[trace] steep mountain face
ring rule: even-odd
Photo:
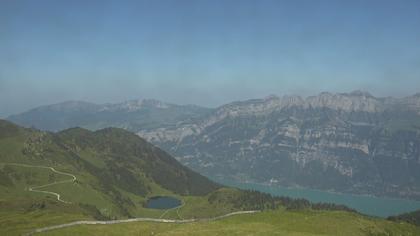
[[[299,186],[334,191],[420,199],[420,94],[402,98],[377,98],[366,92],[357,91],[343,94],[324,93],[306,98],[298,96],[271,97],[231,103],[215,109],[208,109],[191,106],[177,106],[154,101],[134,101],[113,105],[102,106],[87,104],[77,106],[71,103],[41,108],[9,118],[13,120],[19,120],[27,126],[42,128],[42,124],[46,121],[45,129],[52,123],[56,129],[63,123],[67,126],[81,126],[93,129],[98,127],[113,126],[121,127],[135,132],[140,136],[169,152],[181,162],[199,172],[209,176],[234,180],[291,186]],[[74,118],[71,114],[82,114],[80,119]],[[48,110],[60,110],[55,113]]]
[[[155,100],[149,99],[147,100],[135,100],[114,104],[96,104],[78,101],[70,101],[52,105],[44,106],[30,110],[21,114],[11,116],[7,119],[22,126],[30,127],[34,127],[42,130],[57,131],[78,126],[89,129],[94,130],[110,127],[114,127],[123,128],[130,131],[137,131],[140,129],[144,129],[173,126],[182,121],[196,118],[208,113],[211,109],[201,107],[193,105],[177,105],[165,103]]]
[[[301,186],[334,191],[420,199],[420,95],[416,95],[400,99],[390,98],[376,98],[365,92],[356,91],[348,94],[337,94],[325,93],[304,99],[298,96],[272,97],[228,104],[219,108],[203,119],[169,128],[141,131],[138,134],[176,156],[183,163],[202,173],[210,176],[245,181],[292,186]]]

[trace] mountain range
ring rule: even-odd
[[[133,100],[115,104],[97,104],[81,101],[70,101],[36,108],[18,115],[9,116],[9,120],[21,125],[30,126],[43,130],[54,131],[58,131],[74,127],[82,127],[94,130],[110,127],[114,127],[123,128],[132,131],[174,126],[180,121],[193,119],[199,116],[206,114],[210,109],[193,105],[178,105],[166,103],[151,99]]]
[[[416,199],[420,199],[420,94],[401,98],[386,97],[378,98],[364,91],[356,91],[349,93],[323,93],[305,98],[298,96],[271,96],[261,99],[234,102],[215,108],[207,108],[191,105],[174,105],[152,100],[142,100],[113,104],[99,105],[81,102],[69,102],[36,108],[18,115],[7,118],[19,124],[44,130],[59,130],[77,126],[94,130],[109,126],[124,128],[137,134],[176,157],[180,162],[206,176],[244,182],[252,182],[276,185],[312,188],[340,192]]]

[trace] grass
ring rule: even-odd
[[[172,212],[168,215],[178,219],[178,214],[185,219],[196,218],[200,218],[213,217],[229,213],[238,210],[233,208],[233,207],[229,205],[221,204],[210,204],[207,198],[190,196],[184,198],[185,206],[179,209],[177,215],[176,211]]]
[[[29,198],[23,196],[21,197],[15,197],[12,199],[0,199],[0,235],[20,235],[36,228],[43,227],[50,225],[66,223],[66,222],[84,219],[93,219],[89,215],[83,214],[78,205],[70,204],[65,204],[56,201],[53,197]]]
[[[21,235],[24,233],[30,232],[34,229],[44,227],[51,225],[60,224],[72,221],[87,219],[85,220],[91,219],[91,217],[78,213],[66,213],[61,211],[39,210],[29,211],[31,212],[23,211],[0,211],[0,235]]]
[[[7,168],[13,172],[8,171],[14,176],[14,186],[7,187],[7,191],[0,192],[0,197],[7,198],[14,196],[25,196],[29,198],[37,198],[54,197],[45,193],[31,192],[27,191],[27,188],[42,185],[59,181],[71,179],[71,177],[55,173],[49,169],[33,167],[23,167],[4,164],[0,164],[0,169]],[[38,189],[41,190],[50,191],[59,193],[62,199],[66,201],[92,204],[101,207],[105,207],[110,205],[109,200],[100,192],[92,188],[88,183],[89,176],[75,176],[79,179],[76,182],[59,184]],[[64,170],[70,173],[74,173],[75,172]],[[62,169],[56,168],[58,170]]]
[[[0,199],[8,199],[12,200],[17,197],[24,197],[36,199],[44,198],[46,196],[52,196],[43,193],[31,192],[27,191],[29,187],[34,187],[50,183],[67,180],[71,177],[52,172],[50,169],[31,167],[24,167],[0,163],[0,170],[7,176],[12,178],[13,182],[12,186],[0,185]],[[49,187],[41,188],[40,190],[52,189],[53,186]]]
[[[355,235],[420,235],[420,229],[412,225],[401,223],[395,223],[380,219],[376,219],[365,217],[352,213],[345,212],[319,211],[293,211],[277,210],[247,215],[240,215],[213,222],[200,222],[184,224],[139,222],[110,225],[83,225],[51,231],[40,234],[52,236],[57,235],[106,235],[110,236],[115,235],[225,235]]]

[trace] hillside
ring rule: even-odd
[[[417,233],[419,229],[412,225],[395,223],[383,220],[363,216],[346,207],[329,204],[311,203],[303,199],[296,200],[284,197],[276,197],[254,191],[245,191],[221,186],[179,164],[174,158],[130,132],[116,128],[109,128],[93,132],[79,128],[74,128],[55,133],[46,132],[20,127],[7,121],[0,120],[0,233],[6,235],[18,235],[31,232],[35,229],[83,220],[99,220],[130,219],[134,217],[160,219],[201,219],[195,223],[179,224],[147,223],[143,222],[109,226],[77,226],[44,232],[45,234],[62,235],[97,235],[99,231],[105,230],[110,235],[150,234],[157,231],[163,234],[196,234],[205,235],[209,233],[224,234],[235,231],[248,234],[265,232],[271,234],[282,228],[284,232],[293,232],[303,235],[313,231],[332,235],[340,228],[327,226],[333,218],[336,225],[347,224],[345,234],[354,235],[367,235],[371,233]],[[171,210],[145,208],[147,200],[153,197],[162,195],[171,196],[181,200],[183,205]],[[250,216],[235,216],[210,222],[206,220],[234,212],[257,210],[264,211]],[[296,223],[285,227],[287,223],[286,218]],[[316,221],[307,222],[308,217],[315,217]],[[318,224],[325,224],[325,229],[319,229]]]
[[[94,183],[100,186],[101,193],[108,191],[117,194],[121,191],[145,197],[153,192],[153,188],[161,188],[182,195],[204,195],[218,188],[219,186],[200,175],[179,164],[176,160],[163,151],[148,143],[139,137],[125,130],[116,128],[109,128],[93,132],[79,128],[74,128],[55,133],[51,133],[22,128],[6,121],[0,121],[0,144],[1,150],[0,157],[2,163],[22,163],[47,166],[58,166],[67,171],[84,177],[87,181],[79,180],[80,184],[92,185]],[[7,178],[6,182],[13,182]],[[7,172],[2,174],[6,176]]]
[[[76,218],[80,219],[87,218],[106,219],[127,218],[137,216],[156,216],[162,214],[162,210],[146,209],[144,206],[148,198],[158,195],[169,195],[176,196],[181,199],[185,196],[200,199],[221,187],[206,178],[188,169],[164,152],[143,140],[138,136],[121,129],[111,128],[93,132],[79,128],[68,129],[58,133],[49,133],[20,127],[6,121],[0,120],[0,195],[1,215],[23,217],[27,220],[34,221],[29,217],[32,213],[47,217],[57,215],[54,219],[60,221]],[[42,191],[57,193],[61,196],[59,202],[54,195]],[[77,179],[73,182],[73,174]]]

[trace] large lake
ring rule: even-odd
[[[365,214],[374,216],[385,217],[395,215],[420,209],[420,201],[416,201],[400,199],[381,198],[370,196],[334,193],[323,191],[301,188],[290,188],[275,186],[270,186],[261,184],[232,182],[218,179],[214,179],[215,181],[228,186],[251,190],[256,190],[262,192],[269,193],[275,196],[286,196],[294,198],[304,198],[314,202],[324,202],[329,203],[342,204],[357,210],[358,211]]]

